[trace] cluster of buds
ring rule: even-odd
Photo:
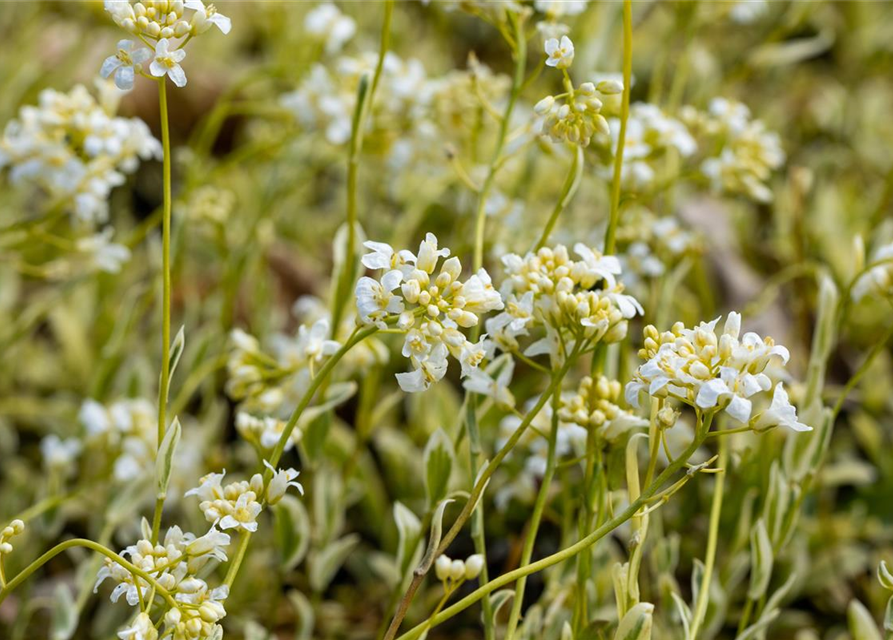
[[[610,132],[609,124],[601,112],[604,103],[596,94],[613,95],[622,91],[622,86],[615,81],[604,81],[596,85],[591,82],[585,82],[575,89],[567,78],[564,85],[568,92],[555,96],[549,95],[538,102],[534,108],[536,114],[543,117],[542,133],[555,142],[564,142],[587,147],[595,133],[606,135]]]
[[[622,83],[615,80],[605,80],[596,84],[592,82],[585,82],[575,88],[567,70],[571,66],[574,56],[574,44],[566,35],[559,40],[554,38],[545,41],[546,65],[560,69],[562,73],[565,92],[556,96],[550,95],[539,101],[534,107],[535,114],[544,118],[541,132],[555,142],[565,142],[586,147],[597,132],[606,135],[610,132],[608,122],[602,114],[603,102],[597,95],[607,96],[619,94],[623,91]]]
[[[254,474],[250,480],[233,482],[223,486],[222,482],[226,472],[208,474],[200,479],[199,486],[186,492],[186,496],[197,495],[201,501],[199,507],[207,521],[214,523],[224,530],[237,529],[253,532],[257,530],[257,518],[263,508],[263,503],[274,505],[280,501],[289,487],[294,487],[303,495],[303,487],[295,480],[300,473],[293,469],[277,470],[265,462],[272,473],[270,481],[265,485],[264,477],[259,473]]]
[[[529,334],[532,328],[545,328],[546,336],[530,345],[524,353],[528,356],[549,354],[554,361],[561,361],[568,346],[580,340],[591,342],[615,342],[625,337],[629,319],[642,312],[642,308],[634,298],[623,293],[623,286],[614,279],[621,272],[617,257],[603,255],[579,242],[574,248],[579,260],[571,259],[566,247],[559,245],[553,248],[544,247],[523,257],[513,254],[503,257],[506,277],[501,288],[506,310],[485,323],[488,333],[504,351],[513,351],[519,349],[518,338]]]
[[[140,40],[149,44],[154,43],[154,51],[144,48],[136,48],[135,41],[123,40],[118,43],[118,52],[104,61],[101,72],[104,78],[114,75],[116,86],[125,91],[132,89],[135,75],[145,75],[144,64],[150,61],[149,70],[152,77],[159,78],[169,77],[179,87],[186,86],[186,75],[179,63],[185,58],[186,53],[183,48],[190,39],[207,31],[215,25],[226,35],[231,29],[231,20],[219,13],[213,4],[206,5],[200,0],[147,0],[133,4],[128,0],[105,0],[105,8],[117,25]]]
[[[638,356],[647,361],[638,368],[626,389],[626,400],[634,406],[638,406],[640,391],[657,398],[671,397],[705,412],[723,410],[733,418],[760,430],[782,425],[797,431],[810,430],[809,426],[799,422],[782,383],[775,384],[765,372],[769,366],[783,366],[789,359],[789,351],[768,337],[764,339],[752,332],[740,336],[741,315],[733,312],[728,315],[722,334],[716,332],[717,319],[690,329],[677,322],[670,331],[660,333],[653,325],[646,326],[644,345]],[[767,394],[774,387],[771,404],[763,413],[753,416],[753,399]]]
[[[868,295],[875,295],[879,297],[890,297],[893,293],[893,242],[880,247],[872,254],[869,267],[859,277],[853,285],[851,294],[853,299],[857,302]]]
[[[563,421],[576,424],[599,435],[602,439],[613,442],[630,429],[648,425],[646,421],[621,408],[618,404],[622,391],[621,383],[599,374],[595,379],[587,376],[581,380],[576,391],[562,396],[558,416]]]
[[[237,430],[242,437],[265,450],[270,450],[274,448],[284,432],[286,425],[284,420],[271,416],[256,416],[244,411],[238,411],[236,415],[235,424]],[[292,449],[296,443],[300,441],[302,434],[302,430],[294,429],[290,438],[286,441],[284,451]]]
[[[9,555],[14,550],[10,540],[24,531],[25,526],[23,521],[19,519],[15,519],[0,531],[0,556]]]
[[[475,580],[480,574],[484,565],[484,557],[478,553],[470,556],[464,561],[458,559],[454,560],[445,555],[439,556],[435,563],[435,571],[436,577],[448,587],[453,589],[461,583],[467,580]]]
[[[488,354],[489,343],[483,339],[477,343],[470,342],[460,329],[476,326],[482,314],[504,308],[500,295],[493,287],[489,276],[483,268],[463,282],[460,278],[462,267],[458,257],[449,257],[449,249],[439,248],[437,238],[429,233],[421,244],[417,256],[407,250],[395,251],[388,245],[375,242],[364,243],[372,252],[361,259],[368,269],[386,270],[379,280],[365,276],[357,282],[356,295],[359,318],[362,323],[386,327],[389,320],[394,320],[398,328],[406,332],[403,354],[410,359],[414,371],[396,375],[402,390],[409,392],[423,391],[446,374],[447,356],[451,355],[462,363],[463,375],[478,367]]]
[[[78,418],[87,431],[87,443],[99,445],[114,457],[113,473],[116,480],[123,481],[133,480],[153,471],[155,463],[157,428],[157,414],[155,404],[145,399],[138,398],[115,401],[106,406],[90,398],[82,404]]]

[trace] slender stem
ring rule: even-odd
[[[358,91],[357,102],[353,118],[348,165],[347,184],[347,206],[346,219],[348,236],[342,271],[337,285],[333,302],[332,331],[336,331],[340,324],[351,283],[353,279],[356,247],[357,203],[357,176],[360,154],[362,150],[365,126],[382,73],[386,56],[388,50],[394,4],[394,0],[386,0],[384,4],[384,14],[379,55],[369,91],[365,74],[361,79]]]
[[[517,443],[556,389],[560,387],[561,382],[582,348],[583,343],[579,342],[562,367],[553,375],[550,385],[527,414],[510,438],[483,470],[464,507],[448,532],[444,535],[438,548],[431,557],[435,558],[445,551],[458,534],[470,516],[473,509],[494,471]],[[399,604],[386,634],[384,640],[392,640],[397,637],[400,625],[405,617],[414,596],[431,566],[424,566],[416,569],[411,582]],[[481,593],[481,597],[491,592]],[[478,591],[485,587],[481,586]]]
[[[171,219],[172,197],[171,174],[171,152],[166,84],[166,77],[158,79],[160,117],[163,153],[163,207],[162,230],[162,262],[163,282],[162,305],[162,360],[159,389],[158,410],[157,444],[160,448],[166,430],[166,413],[170,380],[171,285],[170,247],[171,241]],[[164,498],[159,498],[156,502],[153,519],[152,540],[153,544],[158,541]]]
[[[622,169],[630,101],[632,66],[632,0],[624,0],[623,13],[623,85],[622,102],[620,118],[620,128],[614,162],[614,168],[611,195],[610,217],[605,239],[604,254],[613,254],[615,247],[616,232],[620,216],[620,202]]]
[[[559,199],[555,206],[549,219],[537,243],[534,248],[535,251],[545,246],[557,222],[558,218],[575,194],[582,180],[584,163],[583,148],[580,146],[575,146],[575,153],[565,182]]]
[[[556,553],[528,565],[509,572],[489,582],[442,612],[434,618],[434,625],[439,624],[464,610],[486,595],[521,578],[538,572],[565,561],[590,547],[603,537],[634,516],[665,483],[675,474],[703,443],[705,430],[702,429],[682,455],[666,468],[651,485],[644,490],[638,499],[633,502],[621,513],[578,542]],[[424,630],[422,624],[400,636],[399,640],[413,640],[419,637]]]
[[[527,54],[526,48],[527,42],[523,27],[523,19],[517,16],[509,15],[515,32],[515,68],[512,87],[501,121],[492,158],[489,167],[488,173],[480,190],[476,215],[473,271],[477,272],[483,265],[483,258],[486,212],[486,203],[494,182],[496,173],[504,146],[512,114],[518,97],[524,83]]]
[[[477,397],[470,394],[467,396],[466,419],[466,425],[469,438],[469,460],[472,482],[476,478],[479,471],[479,458],[482,452],[480,430],[477,421]],[[483,557],[483,565],[479,578],[479,584],[486,584],[489,579],[487,564],[487,553],[484,520],[484,506],[481,502],[473,512],[471,522],[471,534],[475,547],[475,551]],[[482,606],[485,640],[495,640],[495,631],[490,598],[485,596],[482,602]],[[439,612],[439,608],[434,615]]]
[[[304,395],[290,417],[272,453],[269,461],[272,467],[276,467],[285,449],[287,443],[303,412],[309,405],[316,392],[327,378],[329,374],[348,351],[361,341],[375,333],[379,329],[373,325],[355,331],[345,344],[327,360],[313,379]],[[267,474],[273,473],[267,470]]]
[[[719,459],[717,464],[721,470],[716,476],[710,516],[708,538],[704,571],[699,591],[689,636],[690,640],[696,640],[702,623],[705,617],[709,600],[709,592],[715,561],[718,541],[719,525],[723,499],[725,479],[727,473],[728,453],[728,440],[724,438],[719,438]]]
[[[46,552],[34,561],[8,582],[4,588],[0,590],[0,603],[2,603],[11,592],[42,566],[61,553],[70,548],[77,547],[86,547],[103,555],[112,560],[133,574],[149,582],[153,587],[175,609],[177,605],[170,592],[157,583],[154,577],[131,563],[119,555],[101,544],[90,540],[77,538],[64,541]]]
[[[519,567],[525,567],[530,563],[538,531],[556,467],[556,457],[557,435],[559,427],[559,411],[560,387],[553,392],[553,409],[550,435],[549,433],[547,460],[546,468],[529,523],[527,535],[523,547]],[[517,581],[506,632],[505,640],[512,640],[520,618],[526,584],[526,575]]]
[[[231,562],[224,581],[225,586],[231,587],[243,561],[248,547],[251,536],[251,532],[247,531],[242,531],[236,553]]]
[[[836,418],[849,394],[862,378],[871,366],[877,356],[885,349],[887,344],[893,336],[893,324],[887,330],[883,338],[877,343],[872,348],[865,360],[859,368],[849,380],[835,403],[832,413],[832,420]]]

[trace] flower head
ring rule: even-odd
[[[150,71],[153,76],[161,78],[169,76],[176,86],[181,87],[185,86],[187,82],[186,75],[179,63],[185,58],[186,52],[182,49],[170,49],[171,44],[168,39],[162,38],[156,44],[155,57],[150,65]]]
[[[114,75],[115,84],[121,91],[130,91],[134,84],[135,73],[141,70],[142,64],[151,58],[153,54],[150,50],[144,47],[134,48],[135,42],[124,38],[118,42],[118,50],[116,55],[110,56],[104,61],[99,74],[104,78]]]
[[[568,36],[562,36],[560,40],[553,38],[548,39],[545,43],[545,52],[547,55],[546,65],[552,67],[562,69],[566,69],[570,67],[573,61],[575,51],[573,43]]]

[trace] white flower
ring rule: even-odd
[[[212,4],[205,6],[202,0],[186,0],[185,7],[196,11],[193,15],[191,23],[195,33],[200,34],[210,29],[212,25],[218,27],[223,34],[228,34],[231,29],[231,19],[217,12],[216,7]]]
[[[448,248],[438,249],[438,239],[433,233],[427,233],[424,241],[421,242],[415,265],[417,269],[432,274],[436,266],[438,258],[443,257],[449,257],[450,251]]]
[[[276,469],[268,462],[264,459],[264,465],[274,473],[266,489],[267,500],[270,505],[274,505],[278,503],[285,494],[289,487],[293,487],[297,489],[302,496],[304,492],[303,486],[299,482],[293,481],[299,476],[299,472],[293,469]]]
[[[100,73],[103,78],[107,78],[113,74],[116,86],[123,91],[129,91],[133,88],[136,71],[141,68],[141,64],[152,58],[152,52],[144,47],[133,49],[135,43],[131,40],[124,39],[117,43],[118,50],[116,55],[110,56],[103,62]]]
[[[150,66],[150,72],[154,77],[162,78],[166,75],[170,77],[174,84],[178,87],[182,87],[186,85],[187,81],[185,73],[179,63],[184,59],[186,54],[185,50],[181,49],[170,50],[170,40],[163,38],[156,43],[155,57]]]
[[[548,39],[545,43],[545,52],[547,55],[546,65],[552,67],[563,69],[570,67],[573,61],[574,55],[574,45],[568,36],[562,36],[561,40],[554,38]]]
[[[150,617],[147,613],[141,611],[134,620],[131,626],[119,631],[117,635],[122,640],[157,640],[158,634]]]
[[[233,506],[232,513],[226,515],[220,520],[219,524],[220,528],[224,530],[234,528],[238,528],[255,533],[259,524],[255,521],[262,508],[251,491],[240,495]]]
[[[415,368],[412,372],[395,374],[400,387],[404,392],[411,393],[424,391],[428,389],[431,384],[442,379],[447,370],[448,364],[447,357],[448,351],[446,346],[442,343],[438,343],[433,347],[428,355],[422,360],[418,360]]]
[[[326,317],[315,322],[309,330],[304,324],[299,328],[298,341],[298,348],[308,360],[315,362],[321,362],[324,357],[334,354],[341,346],[339,342],[328,339],[330,332],[329,321]]]
[[[798,419],[795,407],[790,403],[788,395],[782,383],[778,383],[773,393],[772,401],[769,408],[756,418],[754,426],[757,430],[761,430],[770,428],[781,425],[796,431],[811,431],[813,428],[798,421]]]
[[[363,256],[361,260],[362,264],[369,269],[376,270],[380,269],[391,270],[395,269],[400,271],[406,276],[412,270],[416,260],[414,255],[409,250],[402,250],[397,252],[388,244],[372,241],[366,241],[363,246],[371,250],[373,252]]]
[[[107,227],[100,233],[77,240],[76,245],[77,250],[87,256],[90,262],[97,270],[109,273],[119,273],[123,264],[130,260],[131,252],[126,246],[110,242],[113,231],[112,227]]]
[[[325,38],[325,45],[326,53],[333,54],[341,50],[346,42],[352,38],[356,31],[356,22],[351,18],[343,14],[333,3],[322,3],[307,13],[304,20],[304,27],[307,32],[316,36]]]
[[[365,323],[383,324],[382,320],[387,316],[402,313],[404,308],[402,300],[393,294],[394,289],[399,287],[404,275],[398,270],[392,270],[383,275],[380,282],[366,276],[361,277],[356,285],[357,308],[360,320]]]
[[[515,399],[508,387],[512,378],[514,367],[514,361],[508,358],[495,379],[488,373],[480,368],[475,368],[469,371],[467,377],[463,383],[463,387],[468,391],[490,397],[500,405],[510,407],[515,406]]]
[[[45,465],[49,468],[55,469],[68,470],[74,462],[82,449],[82,443],[76,438],[61,439],[56,434],[51,434],[43,438],[40,445],[41,453],[43,457]]]

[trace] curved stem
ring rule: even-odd
[[[699,591],[689,636],[690,640],[696,640],[705,616],[709,599],[710,584],[715,563],[718,540],[719,523],[723,501],[724,483],[727,472],[728,454],[728,438],[719,438],[719,458],[717,464],[720,469],[716,476],[710,516],[708,538],[704,571]]]
[[[630,102],[632,66],[632,0],[624,0],[623,15],[623,39],[624,43],[623,66],[623,88],[620,121],[620,128],[615,156],[611,196],[610,218],[605,238],[604,254],[613,254],[615,247],[616,232],[620,216],[620,201],[623,160]]]
[[[489,582],[442,612],[434,618],[434,625],[439,624],[464,610],[486,595],[521,578],[543,570],[562,562],[589,548],[599,540],[635,515],[649,500],[685,463],[703,442],[706,430],[702,429],[682,455],[664,470],[652,484],[643,491],[639,498],[632,503],[621,513],[578,542],[554,554],[526,566],[507,573]],[[400,636],[398,640],[413,640],[419,637],[424,630],[422,624]]]
[[[77,538],[62,542],[46,552],[34,561],[8,582],[6,586],[0,590],[0,605],[11,592],[42,566],[67,549],[75,547],[86,547],[109,558],[133,574],[149,582],[158,593],[168,602],[170,606],[176,608],[177,604],[170,592],[157,583],[153,576],[132,564],[118,554],[98,543],[90,540]]]
[[[163,207],[162,230],[162,262],[163,282],[162,305],[162,361],[159,388],[157,437],[157,446],[160,447],[166,431],[166,413],[170,380],[171,283],[171,273],[170,258],[172,191],[171,180],[171,152],[166,84],[166,77],[158,79],[160,116],[163,154]],[[157,498],[153,518],[152,540],[153,544],[158,540],[164,498]]]
[[[469,455],[470,473],[473,483],[479,471],[479,458],[482,452],[480,430],[477,421],[477,398],[470,394],[466,397],[467,401],[466,414],[466,424],[469,440]],[[483,559],[483,565],[479,578],[480,584],[486,584],[489,580],[487,565],[487,554],[483,504],[479,504],[472,514],[471,531],[476,553],[480,554]],[[482,604],[483,622],[485,640],[494,640],[495,634],[491,603],[489,597],[484,597]],[[441,606],[433,615],[440,612]]]
[[[532,555],[539,527],[556,467],[556,457],[557,435],[559,427],[558,411],[560,399],[560,389],[556,389],[553,395],[553,409],[550,435],[549,433],[547,460],[546,468],[529,523],[527,535],[524,543],[519,567],[523,568],[529,565]],[[520,618],[526,584],[526,575],[517,581],[506,633],[505,640],[512,640]]]
[[[874,345],[865,360],[859,368],[849,380],[835,403],[832,413],[832,420],[836,419],[845,401],[849,394],[867,372],[877,356],[885,349],[887,344],[893,336],[893,324],[887,330],[882,339]]]
[[[483,254],[487,199],[492,188],[504,146],[512,113],[524,82],[527,55],[526,46],[527,42],[523,27],[523,19],[511,14],[510,18],[515,32],[515,68],[512,87],[506,107],[501,120],[494,150],[487,175],[480,191],[475,220],[475,239],[473,265],[473,271],[477,272],[483,265]]]
[[[536,251],[545,246],[556,224],[559,217],[575,194],[579,186],[582,179],[584,162],[583,149],[581,146],[575,146],[575,152],[570,169],[563,187],[559,200],[556,204],[550,217],[534,249]]]

